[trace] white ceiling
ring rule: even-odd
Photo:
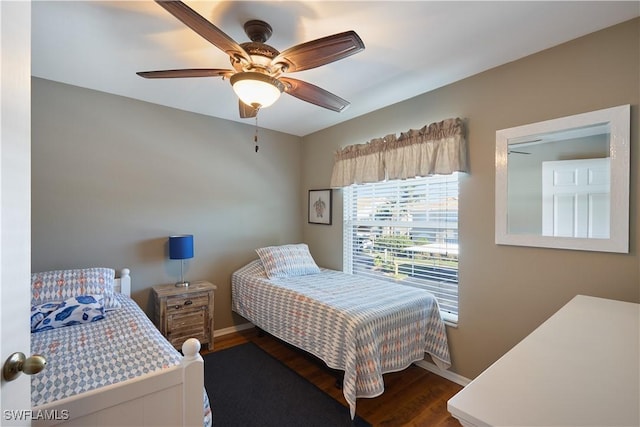
[[[326,110],[285,94],[272,106],[259,111],[259,126],[299,136],[303,136],[578,37],[639,16],[640,1],[589,1],[549,2],[501,1],[495,2],[463,1],[228,1],[216,2],[187,0],[187,4],[239,43],[249,41],[242,28],[247,19],[261,19],[273,26],[273,34],[267,43],[280,51],[300,43],[347,30],[355,30],[367,46],[363,52],[318,68],[291,74],[295,78],[314,84],[351,102],[351,106],[340,113]],[[230,68],[229,57],[181,23],[153,1],[34,1],[32,5],[32,72],[34,76],[203,114],[254,125],[255,119],[239,119],[237,99],[228,81],[220,78],[144,79],[134,74],[139,71],[185,68]]]

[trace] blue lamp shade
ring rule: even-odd
[[[170,259],[189,259],[194,257],[193,235],[175,235],[169,237],[169,251]]]

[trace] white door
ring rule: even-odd
[[[543,185],[542,189],[543,203],[543,235],[550,236],[590,238],[609,238],[610,234],[610,158],[605,158],[542,162]]]
[[[0,353],[2,364],[15,351],[30,356],[30,344],[28,320],[30,305],[30,154],[31,80],[30,76],[31,52],[31,3],[24,1],[0,1],[1,59],[1,71],[0,86],[1,98],[0,121],[0,331]],[[30,425],[30,376],[20,375],[16,380],[8,382],[3,379],[0,385],[0,425]]]

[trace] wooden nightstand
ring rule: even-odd
[[[155,304],[154,322],[159,330],[176,349],[180,350],[183,343],[189,338],[197,338],[203,346],[207,346],[209,350],[213,349],[214,321],[214,291],[218,288],[213,284],[205,281],[193,282],[187,287],[177,287],[173,285],[161,285],[152,287]]]

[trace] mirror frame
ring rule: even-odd
[[[630,165],[630,104],[615,107],[509,128],[496,131],[496,142],[495,163],[496,169],[495,194],[495,244],[607,252],[629,253],[629,187]],[[559,237],[530,234],[509,234],[508,229],[507,189],[508,175],[508,140],[551,132],[554,132],[609,122],[611,130],[610,134],[609,155],[611,160],[610,227],[609,239]]]

